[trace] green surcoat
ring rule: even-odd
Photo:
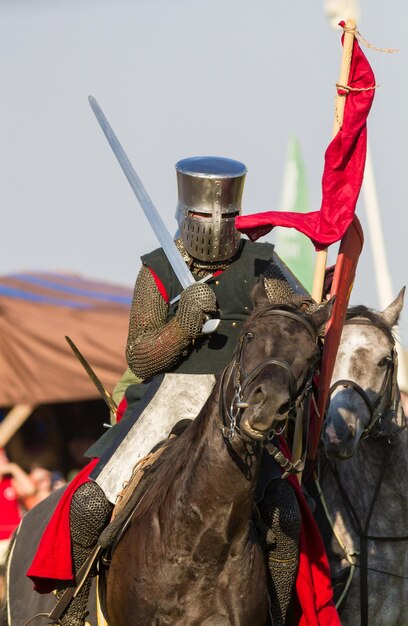
[[[273,259],[274,251],[273,245],[269,243],[255,243],[243,239],[240,246],[239,255],[227,269],[210,279],[207,283],[216,294],[218,310],[218,314],[221,320],[216,333],[197,339],[179,365],[174,368],[173,372],[201,374],[217,373],[223,370],[231,359],[242,327],[252,309],[251,293],[260,276]],[[182,288],[162,249],[160,248],[142,257],[142,262],[152,269],[163,285],[170,301],[182,292]],[[168,321],[174,317],[177,309],[177,303],[169,307]]]

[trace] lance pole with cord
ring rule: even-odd
[[[351,61],[356,28],[356,23],[354,19],[348,19],[345,24],[344,31],[343,51],[338,84],[346,86],[348,84]],[[312,294],[313,299],[317,302],[321,302],[323,293],[324,280],[327,261],[327,248],[317,252],[317,256],[313,281]],[[343,122],[345,102],[347,96],[346,92],[340,94],[337,90],[335,105],[335,113],[332,136],[333,139],[341,128]]]
[[[348,84],[356,25],[355,20],[349,19],[346,23],[344,30],[343,50],[338,85],[344,85]],[[322,298],[327,260],[327,248],[317,252],[312,291],[312,297],[317,302],[321,302]],[[296,418],[295,429],[293,439],[292,456],[295,462],[302,457],[303,441],[303,424],[300,414]],[[335,104],[335,114],[332,135],[332,139],[336,136],[342,125],[344,114],[345,100],[346,94],[340,94],[337,92]],[[315,441],[316,431],[320,432],[321,428],[319,403],[317,407],[318,414],[317,419],[316,430],[311,432],[312,441],[308,443],[310,456],[312,450],[314,455],[316,446]],[[300,472],[297,477],[300,483],[302,479],[302,474]],[[332,317],[335,315],[336,304],[335,304]],[[319,386],[319,399],[321,394]]]
[[[381,310],[385,309],[395,297],[395,293],[387,256],[383,230],[381,222],[381,214],[378,197],[372,157],[369,142],[367,149],[362,191],[367,222],[368,235],[372,249],[377,252],[373,256],[374,274],[377,290],[379,306]],[[343,0],[339,3],[334,4],[330,0],[326,0],[326,12],[331,26],[337,30],[343,14],[352,14],[358,20],[360,12],[359,0]],[[401,390],[408,391],[408,366],[401,344],[397,343],[396,347],[398,354],[398,382]],[[386,52],[397,52],[393,49]]]
[[[331,318],[326,325],[320,376],[319,380],[316,419],[311,430],[311,436],[308,446],[308,456],[312,461],[316,458],[327,401],[330,383],[351,291],[354,281],[357,264],[363,246],[364,238],[362,229],[358,219],[356,215],[342,238],[336,262],[331,290],[331,295],[336,297]],[[349,76],[356,29],[356,21],[349,18],[344,26],[343,54],[338,85],[346,87],[349,81]],[[315,300],[320,302],[322,298],[327,254],[327,249],[318,253],[312,294]],[[348,91],[346,90],[337,93],[333,131],[333,137],[340,131],[343,122],[345,103]]]
[[[336,262],[330,294],[336,297],[332,315],[326,326],[323,352],[319,382],[317,414],[315,422],[312,426],[312,435],[308,448],[308,455],[310,459],[315,459],[316,457],[329,394],[330,384],[339,345],[357,265],[364,241],[363,231],[356,215],[355,214],[353,220],[342,238]],[[344,82],[345,73],[341,72],[338,88],[342,89],[344,95],[337,99],[336,116],[334,130],[341,128],[344,113],[345,97],[349,91],[348,86],[349,77]],[[346,40],[351,47],[350,36],[352,37],[354,46],[354,37],[360,37],[365,45],[373,49],[386,52],[393,52],[397,50],[376,48],[364,40],[356,29],[355,20],[348,20],[346,24],[340,23],[344,31],[344,48],[346,48]],[[368,89],[375,89],[375,85],[371,85]]]

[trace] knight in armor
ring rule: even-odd
[[[276,254],[271,243],[254,243],[241,237],[235,226],[235,219],[241,212],[241,203],[246,171],[245,165],[235,160],[217,157],[195,157],[181,160],[176,165],[178,192],[177,218],[180,236],[175,243],[196,280],[209,279],[191,286],[183,291],[163,251],[159,249],[144,256],[134,289],[126,354],[129,367],[136,375],[145,380],[163,371],[200,374],[220,373],[231,360],[239,335],[252,307],[251,293],[260,276],[264,277],[266,290],[271,302],[292,303],[294,295],[308,296],[306,292]],[[268,568],[272,610],[275,626],[284,625],[297,569],[300,516],[294,492],[287,482],[281,480],[280,470],[272,459],[264,455],[264,472],[259,487],[259,510],[270,537],[266,558]],[[202,336],[203,323],[208,315],[220,317],[217,333]],[[136,384],[128,388],[126,395],[129,401],[138,396],[139,390]],[[180,302],[171,305],[172,299],[181,293]]]
[[[183,290],[161,247],[142,257],[142,265],[136,280],[131,310],[126,355],[129,367],[142,383],[130,385],[125,394],[128,405],[125,421],[136,401],[147,391],[151,377],[164,372],[199,374],[216,374],[221,372],[231,360],[239,335],[252,307],[251,291],[262,276],[271,302],[291,303],[294,295],[308,295],[275,253],[271,243],[254,243],[242,238],[235,228],[235,217],[240,214],[246,167],[236,160],[216,157],[184,158],[176,164],[178,191],[177,219],[180,232],[175,244],[198,283]],[[300,516],[296,497],[290,484],[281,478],[281,473],[275,462],[266,454],[258,496],[258,510],[267,536],[265,560],[268,574],[274,625],[281,626],[285,623],[298,565],[298,546],[300,527]],[[70,510],[70,521],[74,567],[77,572],[96,544],[99,535],[109,521],[112,508],[100,487],[95,482],[85,482],[73,495]],[[62,618],[63,626],[84,626],[88,585],[85,585],[69,606]],[[202,335],[203,324],[209,316],[219,318],[218,331],[210,335]],[[93,450],[93,456],[99,456],[98,444]]]

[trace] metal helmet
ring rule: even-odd
[[[186,250],[193,257],[202,261],[221,261],[231,258],[237,252],[241,235],[235,228],[235,217],[241,213],[241,201],[247,168],[243,163],[227,158],[206,156],[186,158],[176,163],[178,194],[178,202],[176,215],[179,226],[179,231]]]

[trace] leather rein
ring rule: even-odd
[[[289,406],[287,418],[294,418],[303,402],[304,410],[308,414],[309,403],[308,401],[312,392],[312,384],[315,368],[315,361],[311,364],[306,378],[298,389],[296,379],[289,363],[283,359],[270,357],[258,364],[251,372],[247,373],[245,367],[245,348],[255,334],[249,330],[245,330],[240,336],[236,352],[232,361],[224,370],[221,379],[221,387],[219,408],[220,418],[220,429],[225,440],[230,444],[236,435],[248,446],[253,446],[258,443],[263,442],[267,450],[285,471],[283,478],[289,474],[303,472],[304,464],[304,458],[294,464],[286,458],[272,442],[273,437],[284,432],[288,420],[284,420],[284,426],[278,430],[274,425],[267,433],[259,433],[257,437],[251,438],[240,429],[241,412],[249,406],[244,398],[245,390],[265,368],[272,365],[284,370],[287,375],[289,391]],[[311,324],[303,317],[293,312],[284,309],[272,308],[263,308],[253,315],[252,320],[266,316],[278,316],[294,320],[303,326],[310,334],[314,342],[317,342],[317,333]],[[227,393],[232,379],[233,386],[233,400],[228,404]]]

